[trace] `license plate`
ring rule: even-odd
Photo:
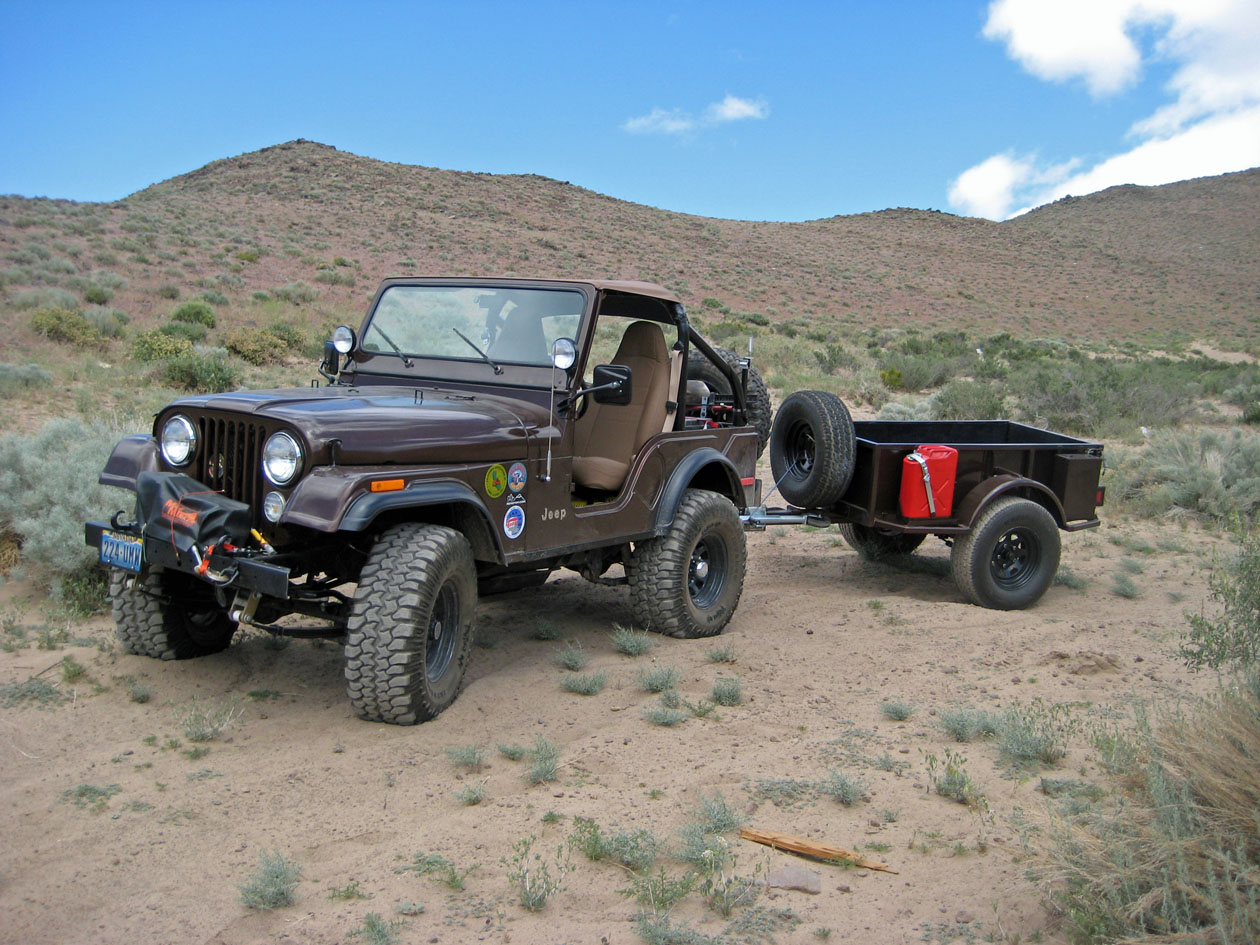
[[[144,558],[143,549],[143,540],[140,538],[104,529],[101,534],[99,562],[106,565],[121,568],[138,574],[141,570]]]

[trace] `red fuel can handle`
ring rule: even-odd
[[[957,449],[943,445],[922,445],[904,458],[900,490],[900,508],[903,516],[910,519],[933,518],[942,518],[951,516],[957,465]]]

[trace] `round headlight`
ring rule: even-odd
[[[350,352],[354,345],[355,341],[355,333],[349,326],[341,325],[334,329],[331,339],[335,349],[341,354],[346,354]]]
[[[167,420],[162,429],[160,443],[161,454],[171,466],[180,467],[190,462],[196,452],[197,440],[196,428],[188,418],[182,415],[176,415]]]
[[[285,432],[279,432],[272,435],[266,442],[263,452],[263,470],[268,480],[279,486],[284,486],[291,482],[300,472],[303,458],[301,448],[293,436]]]

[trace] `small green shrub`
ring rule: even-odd
[[[652,693],[661,693],[676,687],[680,678],[680,674],[676,667],[668,666],[640,670],[636,677],[641,690]]]
[[[84,301],[90,304],[99,305],[104,305],[113,299],[113,291],[106,287],[98,285],[91,285],[86,288],[83,293]]]
[[[643,709],[642,717],[651,724],[663,727],[672,727],[689,719],[691,715],[688,711],[663,705],[658,705]]]
[[[512,761],[518,761],[526,755],[529,750],[524,746],[515,743],[511,744],[501,744],[497,745],[498,752],[504,757]]]
[[[867,783],[862,779],[831,770],[825,778],[818,782],[816,787],[819,794],[831,797],[845,806],[850,806],[860,800],[868,788]]]
[[[87,320],[80,311],[58,308],[50,308],[37,311],[31,316],[31,327],[36,331],[50,340],[85,347],[96,345],[102,341],[102,336]]]
[[[900,700],[891,700],[881,704],[880,708],[883,715],[887,718],[894,721],[904,721],[910,718],[913,714],[915,710],[913,704]]]
[[[572,671],[577,671],[586,667],[590,661],[590,657],[583,649],[580,643],[572,643],[567,644],[557,655],[555,659],[556,663],[563,668]]]
[[[486,749],[479,744],[448,746],[445,752],[448,759],[453,766],[466,768],[471,771],[480,771],[484,766],[486,759]]]
[[[406,923],[401,919],[387,921],[378,913],[371,912],[365,915],[361,926],[350,933],[351,937],[360,938],[369,945],[395,945],[400,941],[399,933]]]
[[[969,742],[979,737],[996,735],[1001,720],[988,711],[961,707],[951,707],[941,711],[938,717],[940,724],[948,734],[958,742]]]
[[[229,301],[228,297],[222,293],[211,289],[200,292],[198,298],[213,306],[216,305],[220,306],[227,305]]]
[[[318,290],[303,281],[293,281],[270,291],[273,297],[298,305],[316,300],[319,296]]]
[[[231,390],[238,386],[239,373],[222,358],[191,353],[170,358],[164,362],[159,371],[161,379],[171,386],[197,392],[214,393]]]
[[[1219,615],[1191,614],[1189,619],[1190,628],[1180,647],[1180,655],[1192,669],[1204,668],[1254,670],[1260,663],[1260,533],[1253,532],[1240,537],[1237,555],[1213,571],[1210,581],[1211,597],[1221,608]]]
[[[229,332],[224,339],[224,344],[229,351],[249,363],[255,365],[264,365],[279,360],[284,345],[275,335],[266,330],[250,328],[241,328]]]
[[[191,322],[169,322],[158,329],[161,333],[171,337],[183,339],[195,344],[203,340],[208,335],[208,330],[204,325]]]
[[[592,673],[568,675],[561,678],[561,685],[564,690],[571,693],[587,696],[594,696],[603,690],[607,682],[607,674],[601,670]]]
[[[83,311],[83,317],[93,329],[103,338],[116,338],[121,336],[124,328],[130,321],[129,315],[119,309],[96,306]]]
[[[615,649],[622,654],[634,657],[645,655],[656,645],[656,639],[646,631],[637,631],[632,628],[614,624],[614,629],[611,635],[612,642]]]
[[[534,746],[528,751],[526,756],[529,763],[526,778],[531,784],[541,784],[555,781],[558,775],[560,750],[558,745],[540,736],[536,736]]]
[[[180,297],[181,291],[178,287],[172,284],[167,284],[160,287],[156,290],[158,296],[165,299],[174,300]]]
[[[514,844],[514,855],[510,858],[505,858],[501,861],[509,867],[507,878],[518,889],[518,900],[522,907],[531,912],[540,911],[553,896],[565,889],[564,880],[571,866],[570,860],[562,845],[558,846],[554,859],[549,861],[532,849],[537,837],[530,835]]]
[[[41,287],[23,291],[16,294],[11,301],[12,306],[19,310],[47,309],[74,310],[78,308],[79,302],[74,294],[64,289],[51,287]]]
[[[1015,704],[1003,714],[997,732],[998,747],[1004,757],[1019,764],[1034,762],[1052,765],[1066,756],[1066,742],[1079,726],[1071,715],[1070,707],[1063,704],[1048,704],[1039,698],[1028,704]]]
[[[189,355],[193,350],[193,344],[186,339],[173,337],[158,330],[151,330],[137,335],[132,339],[131,350],[132,357],[139,361],[148,362]]]
[[[17,365],[0,362],[0,397],[8,396],[19,391],[37,387],[47,386],[52,380],[52,374],[48,371],[36,364],[30,363],[23,365]]]
[[[239,885],[240,900],[246,907],[261,910],[269,910],[291,905],[295,900],[295,893],[301,874],[300,870],[293,862],[277,851],[267,852],[259,853],[259,867],[245,883]]]
[[[202,742],[212,740],[242,715],[241,711],[234,703],[222,702],[204,702],[195,701],[187,709],[181,719],[181,725],[185,735],[191,742]]]
[[[728,707],[742,704],[744,700],[743,693],[743,685],[741,679],[730,677],[721,677],[714,681],[711,696],[712,701],[719,705]]]
[[[484,779],[465,786],[456,792],[456,799],[465,806],[476,806],[483,802],[487,796],[487,783]]]

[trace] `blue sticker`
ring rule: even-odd
[[[519,538],[525,528],[525,512],[523,506],[511,506],[507,511],[503,520],[503,531],[506,537],[513,540]]]
[[[512,492],[519,493],[523,491],[527,481],[527,473],[525,464],[518,462],[511,465],[507,474],[507,483],[508,487]]]

